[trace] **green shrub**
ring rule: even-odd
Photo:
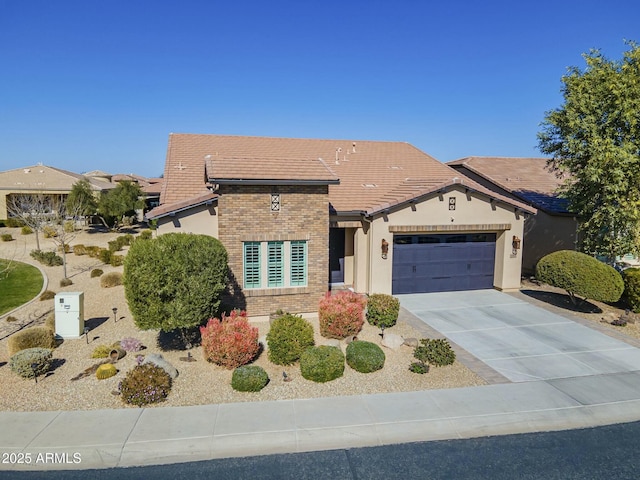
[[[364,322],[364,310],[366,303],[366,299],[350,291],[342,291],[333,295],[329,291],[320,301],[318,311],[320,330],[321,335],[327,338],[342,339],[352,335],[356,335],[361,329]]]
[[[60,280],[60,287],[64,287],[69,286],[73,284],[73,282],[71,279],[67,278],[64,278]]]
[[[121,285],[123,284],[123,274],[119,272],[109,272],[101,277],[100,284],[101,282],[101,287],[105,288],[109,288]]]
[[[65,221],[63,225],[63,229],[65,233],[73,233],[75,230],[75,222],[70,220],[69,221]]]
[[[33,230],[31,227],[24,225],[21,229],[21,233],[22,235],[26,235],[33,234]]]
[[[180,328],[191,328],[201,325],[203,320],[215,317],[219,312],[221,297],[227,286],[227,253],[221,242],[212,236],[180,233],[168,233],[150,240],[134,241],[125,257],[124,270],[125,296],[137,326],[142,329],[160,329],[167,332]]]
[[[87,247],[84,246],[86,245],[78,244],[73,246],[73,252],[76,256],[80,256],[85,255],[89,252],[87,252]]]
[[[54,251],[44,252],[40,250],[34,250],[30,252],[30,256],[42,264],[48,266],[58,266],[63,265],[63,259],[58,255]]]
[[[262,367],[258,366],[254,366],[244,365],[237,368],[233,371],[231,385],[234,390],[244,392],[257,392],[263,389],[269,381],[268,375]]]
[[[55,298],[55,292],[48,290],[46,290],[40,295],[39,300],[42,301],[50,300]]]
[[[53,349],[56,345],[55,338],[53,333],[50,329],[43,326],[37,326],[18,331],[10,336],[7,344],[9,356],[11,356],[20,351],[25,349],[36,348],[36,347],[40,348]]]
[[[624,283],[620,274],[612,267],[603,263],[588,255],[574,251],[564,250],[551,253],[542,258],[536,266],[536,278],[543,283],[566,290],[575,305],[577,296],[603,302],[615,302],[619,300],[624,290]]]
[[[124,263],[124,257],[125,256],[121,255],[112,254],[110,260],[110,262],[111,266],[118,267],[123,265]]]
[[[117,373],[117,369],[113,364],[109,363],[105,363],[98,366],[96,370],[96,377],[100,380],[109,378],[115,376]]]
[[[293,314],[286,313],[273,321],[267,334],[266,339],[268,347],[268,357],[271,362],[278,365],[290,365],[298,361],[303,351],[315,344],[314,339],[314,333],[312,325],[301,317]]]
[[[6,319],[5,318],[6,322],[12,323],[18,321],[18,318],[15,317],[10,315]]]
[[[34,378],[34,375],[39,376],[44,374],[50,370],[52,363],[52,350],[47,348],[36,348],[23,349],[10,357],[9,364],[11,370],[15,373],[24,378]]]
[[[141,232],[137,238],[141,240],[151,240],[153,235],[151,230],[145,230]]]
[[[624,283],[624,290],[623,297],[631,309],[636,313],[640,313],[640,268],[628,268],[622,272],[622,275]]]
[[[322,346],[310,347],[303,352],[300,358],[300,370],[302,375],[305,379],[321,383],[337,379],[343,375],[345,367],[345,358],[340,348],[331,346]]]
[[[131,234],[126,234],[118,238],[121,239],[122,246],[130,246],[133,241],[136,238]]]
[[[58,232],[57,231],[54,227],[50,226],[45,226],[43,229],[43,234],[45,238],[54,238],[58,236]]]
[[[110,353],[112,349],[112,346],[102,344],[95,347],[92,353],[91,358],[108,358]]]
[[[354,341],[349,343],[346,349],[346,362],[351,368],[361,373],[370,373],[382,369],[385,362],[385,355],[382,349],[374,343],[365,341]]]
[[[60,245],[57,250],[57,251],[61,253],[64,251],[64,253],[70,253],[71,250],[71,246],[69,244],[65,243],[64,245]]]
[[[101,248],[98,253],[98,259],[105,264],[109,264],[111,260],[112,253],[110,250]]]
[[[424,374],[429,372],[429,365],[422,362],[414,362],[410,364],[409,369],[411,372],[419,374]]]
[[[371,294],[367,300],[367,309],[366,316],[368,323],[383,330],[387,328],[393,327],[396,323],[399,315],[400,303],[398,299],[388,294]]]
[[[92,269],[90,273],[90,277],[93,278],[99,277],[103,275],[103,270],[99,269]]]
[[[11,217],[13,218],[9,218],[4,222],[6,227],[13,228],[18,228],[26,225],[22,219],[15,217]]]
[[[14,240],[12,234],[8,233],[3,233],[5,234],[0,235],[0,237],[3,242],[7,242],[12,241]]]
[[[456,358],[455,353],[446,339],[421,339],[419,345],[414,348],[414,357],[421,362],[436,366],[444,366],[453,364]]]
[[[103,249],[97,246],[87,246],[85,247],[87,255],[93,258],[98,258],[100,253]]]
[[[50,313],[45,320],[44,325],[44,327],[55,333],[55,313]]]
[[[172,384],[172,378],[161,368],[153,364],[137,365],[128,372],[124,379],[120,383],[119,388],[123,402],[141,407],[150,404],[164,401],[170,392]]]

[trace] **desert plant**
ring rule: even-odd
[[[57,229],[51,226],[46,226],[42,229],[45,238],[53,238],[57,237],[58,234]]]
[[[64,278],[59,281],[60,287],[64,287],[69,286],[73,284],[73,282],[71,279],[67,278]]]
[[[290,365],[299,360],[300,356],[305,349],[314,345],[314,333],[312,325],[301,317],[293,314],[285,313],[273,321],[267,334],[266,339],[268,347],[268,357],[270,361],[278,365]]]
[[[31,227],[24,225],[21,229],[21,233],[22,235],[26,235],[33,234],[33,230]]]
[[[346,361],[349,366],[360,373],[370,373],[379,370],[384,367],[385,359],[385,355],[381,348],[374,343],[365,341],[354,341],[349,343],[346,349]]]
[[[109,251],[113,253],[121,250],[123,245],[122,245],[121,241],[117,239],[122,237],[119,237],[116,239],[108,242],[108,247]]]
[[[116,267],[122,266],[124,263],[124,257],[125,256],[121,255],[112,254],[110,258],[110,265]]]
[[[4,242],[12,241],[13,239],[13,238],[12,234],[8,233],[3,233],[5,234],[0,235],[1,240]]]
[[[5,318],[6,322],[11,323],[18,321],[18,318],[10,315],[6,319]]]
[[[624,283],[624,290],[623,297],[633,312],[640,313],[640,268],[628,268],[622,272],[622,275]]]
[[[222,315],[222,319],[211,318],[205,326],[200,327],[202,347],[204,356],[206,360],[229,369],[232,369],[252,361],[258,353],[260,348],[258,340],[258,328],[250,326],[245,312],[234,311],[228,316]]]
[[[48,290],[46,290],[40,295],[39,300],[42,301],[50,300],[55,298],[55,292]]]
[[[100,247],[96,246],[86,246],[85,248],[87,255],[93,258],[98,258],[99,254],[102,249]]]
[[[65,244],[58,245],[57,251],[61,253],[70,253],[71,249],[71,247],[69,244],[65,243]]]
[[[568,250],[562,250],[544,256],[536,266],[536,279],[542,282],[566,290],[573,304],[578,304],[578,297],[582,297],[581,302],[588,299],[604,302],[615,302],[619,300],[624,290],[624,283],[620,274],[612,267],[586,254]]]
[[[379,328],[383,331],[387,328],[393,327],[396,323],[399,315],[400,303],[397,298],[387,294],[371,294],[367,300],[367,305],[366,318],[368,323]]]
[[[110,288],[124,284],[123,283],[123,274],[119,272],[109,272],[101,277],[100,281],[101,287],[106,288]]]
[[[105,264],[109,264],[111,260],[112,253],[111,251],[107,249],[101,248],[98,253],[97,257],[99,260]]]
[[[300,358],[300,370],[303,377],[308,380],[321,383],[333,380],[342,376],[344,372],[345,364],[345,358],[340,348],[336,347],[323,345],[323,346],[310,347],[303,352]]]
[[[90,277],[93,278],[99,277],[103,275],[103,273],[104,273],[102,269],[99,269],[95,268],[97,269],[92,269],[90,273]]]
[[[111,363],[106,363],[98,366],[95,373],[97,379],[101,380],[109,378],[114,376],[117,374],[117,370],[115,366]]]
[[[38,250],[34,250],[30,252],[30,256],[42,264],[48,266],[59,266],[63,265],[63,259],[53,251],[45,252]]]
[[[411,372],[419,374],[424,374],[429,372],[429,365],[422,362],[414,362],[410,364],[409,369]]]
[[[92,352],[91,358],[108,358],[110,353],[112,349],[112,346],[102,344],[95,347]]]
[[[44,325],[45,328],[47,328],[53,332],[55,332],[55,313],[50,313],[45,320]]]
[[[334,295],[329,292],[320,300],[318,312],[321,335],[327,338],[343,339],[348,336],[357,334],[361,329],[364,322],[364,308],[366,304],[366,299],[350,291],[341,291]]]
[[[87,249],[83,244],[78,244],[73,246],[73,252],[76,256],[80,256],[88,254]]]
[[[151,240],[153,235],[151,230],[143,230],[139,235],[137,238],[137,239],[142,240]]]
[[[177,378],[178,372],[176,368],[170,363],[160,354],[151,354],[145,356],[141,363],[143,365],[148,364],[152,364],[162,369],[173,379]]]
[[[234,390],[244,392],[257,392],[263,389],[269,381],[268,374],[261,366],[245,365],[237,368],[233,371],[231,385]]]
[[[7,219],[4,222],[6,227],[13,228],[18,228],[26,225],[23,219],[16,217],[12,217]]]
[[[120,345],[125,351],[130,352],[136,352],[141,350],[143,345],[141,341],[135,338],[131,337],[125,337],[120,341]]]
[[[186,330],[202,324],[203,319],[212,318],[218,314],[222,294],[227,287],[227,254],[221,242],[211,236],[179,233],[168,233],[151,240],[133,242],[125,258],[124,271],[125,295],[136,324],[140,329],[158,329],[168,332],[178,329]]]
[[[65,233],[72,233],[76,230],[74,221],[68,220],[69,221],[65,221],[63,225],[63,229]]]
[[[421,339],[419,345],[414,348],[414,357],[422,363],[427,363],[434,366],[446,366],[454,363],[456,357],[455,353],[446,339]]]
[[[172,384],[172,378],[161,368],[153,364],[137,365],[128,372],[124,379],[119,383],[119,388],[123,402],[141,407],[150,404],[164,401],[170,392]]]
[[[55,347],[56,343],[54,335],[50,329],[43,326],[37,326],[18,331],[9,337],[7,345],[9,356],[11,356],[20,351],[25,349],[36,348],[36,347],[41,348],[51,349]]]
[[[10,369],[15,373],[24,378],[33,378],[42,375],[50,370],[52,363],[52,350],[47,348],[41,348],[35,347],[22,350],[11,356],[9,362]]]

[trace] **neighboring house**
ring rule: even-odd
[[[158,233],[185,232],[216,236],[228,250],[234,306],[247,309],[251,317],[265,316],[279,309],[297,313],[316,312],[319,299],[331,286],[352,287],[356,292],[389,294],[486,288],[511,289],[520,288],[521,256],[519,248],[526,216],[536,211],[526,203],[487,189],[407,143],[391,142],[295,139],[212,135],[170,134],[160,204],[146,216],[158,221]]]
[[[42,194],[46,196],[65,199],[74,184],[81,180],[88,180],[93,190],[97,193],[111,189],[114,185],[104,181],[45,165],[38,164],[36,165],[0,172],[0,219],[6,219],[10,214],[7,210],[7,200],[13,196],[29,194]]]
[[[527,273],[535,272],[535,266],[541,257],[549,253],[563,249],[576,250],[578,221],[575,216],[567,210],[568,202],[556,193],[563,180],[547,168],[547,158],[471,157],[446,163],[466,177],[497,193],[528,204],[537,209],[537,214],[526,219],[523,243],[523,271]]]

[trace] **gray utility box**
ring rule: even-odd
[[[84,313],[84,292],[63,292],[55,295],[55,335],[64,338],[77,338],[83,335],[85,326]]]

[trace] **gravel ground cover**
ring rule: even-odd
[[[39,266],[46,274],[48,281],[46,289],[56,292],[84,292],[85,321],[91,329],[87,338],[65,339],[54,351],[55,369],[36,382],[18,377],[8,366],[7,342],[10,335],[18,329],[41,324],[54,307],[53,300],[36,301],[0,318],[0,411],[86,410],[121,408],[138,408],[125,406],[119,396],[113,394],[122,378],[136,363],[136,354],[130,353],[116,363],[118,375],[101,381],[91,375],[74,381],[70,380],[99,361],[90,357],[94,347],[103,344],[109,345],[126,337],[140,339],[146,348],[139,354],[159,353],[179,370],[179,375],[167,400],[155,406],[179,406],[351,395],[462,387],[485,384],[482,379],[458,361],[448,367],[432,368],[429,373],[422,375],[412,373],[407,369],[413,361],[413,348],[405,346],[396,351],[385,348],[386,360],[383,370],[367,374],[358,373],[346,366],[344,377],[320,385],[302,378],[297,365],[286,367],[271,364],[264,350],[253,364],[263,366],[271,381],[262,391],[255,393],[236,392],[231,387],[231,371],[204,361],[200,346],[189,350],[195,362],[182,361],[189,353],[183,350],[162,350],[158,344],[158,331],[142,331],[137,328],[129,312],[124,294],[124,287],[101,288],[99,278],[90,278],[92,268],[99,268],[106,272],[122,271],[124,267],[112,267],[87,256],[67,255],[69,277],[73,285],[61,288],[62,267],[47,267],[34,263],[29,254],[35,247],[35,235],[22,236],[19,229],[0,229],[0,233],[12,233],[16,241],[0,243],[0,258],[14,259]],[[72,243],[106,247],[108,242],[122,234],[112,232],[98,233],[80,232]],[[420,338],[419,332],[400,320],[397,325],[387,331],[404,336]],[[379,330],[366,323],[357,338],[380,343]],[[326,344],[330,341],[320,336],[317,319],[310,319],[316,333],[316,344]],[[262,339],[270,328],[268,322],[256,322]],[[40,238],[43,251],[55,249],[52,241]],[[17,321],[7,322],[8,315],[15,317]],[[283,372],[289,377],[290,381],[284,381]],[[346,345],[343,341],[340,345],[344,352]],[[116,318],[111,310],[117,308]]]

